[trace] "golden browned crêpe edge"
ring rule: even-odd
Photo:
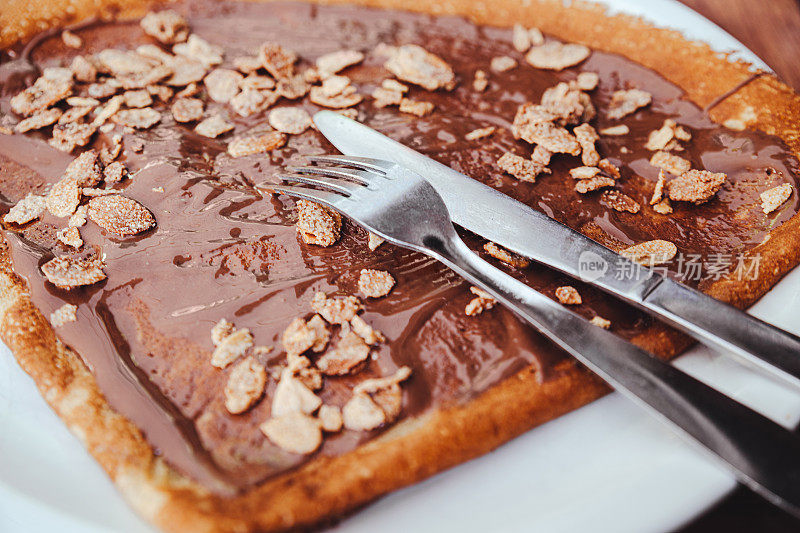
[[[276,477],[234,498],[217,497],[180,474],[155,455],[138,428],[111,408],[77,354],[60,344],[48,322],[31,303],[24,283],[12,272],[6,244],[0,244],[0,334],[26,372],[33,378],[45,399],[96,458],[132,506],[145,517],[167,531],[268,531],[326,523],[388,492],[413,483],[490,450],[529,429],[594,400],[609,390],[600,380],[570,361],[562,365],[555,379],[540,383],[532,369],[524,370],[471,401],[399,423],[377,439],[337,458],[317,457],[295,471]],[[598,6],[574,2],[568,9],[558,0],[533,0],[527,8],[517,0],[468,0],[434,3],[409,0],[357,0],[348,3],[470,16],[476,23],[509,26],[517,22],[539,28],[555,37],[626,56],[655,70],[684,89],[692,100],[703,107],[752,75],[744,64],[730,62],[704,45],[688,42],[675,31],[654,28],[641,20],[624,15],[606,16]],[[784,139],[796,155],[800,152],[800,97],[771,75],[757,79],[713,109],[712,118],[720,123],[733,119]],[[0,19],[0,46],[7,46],[46,29],[97,16],[141,16],[151,5],[133,0],[73,0],[59,3],[48,0],[6,0]],[[753,303],[800,261],[799,214],[772,232],[768,241],[753,251],[761,254],[760,278],[752,281],[725,279],[706,288],[709,294],[743,308]],[[634,340],[635,344],[668,358],[688,347],[690,339],[658,323]]]

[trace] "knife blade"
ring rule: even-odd
[[[591,284],[657,316],[706,345],[732,354],[745,363],[800,388],[800,338],[724,303],[629,260],[542,213],[478,181],[468,177],[358,122],[331,111],[320,111],[313,116],[317,128],[339,151],[346,155],[389,160],[412,170],[425,177],[442,197],[455,223],[509,250]]]

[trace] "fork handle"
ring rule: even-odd
[[[618,391],[629,397],[663,420],[670,422],[673,427],[722,461],[743,484],[794,515],[800,517],[800,438],[774,422],[610,332],[595,326],[568,309],[482,260],[455,235],[446,242],[435,238],[425,242],[431,247],[432,255],[472,283],[482,288],[602,378]]]

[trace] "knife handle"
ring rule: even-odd
[[[758,413],[737,402],[623,339],[590,323],[549,298],[490,265],[471,252],[457,236],[453,235],[448,242],[442,242],[432,251],[434,256],[472,283],[484,289],[550,339],[601,377],[620,392],[634,400],[660,419],[670,422],[674,428],[717,458],[733,472],[740,481],[775,504],[800,518],[800,437]]]
[[[765,372],[776,376],[796,387],[800,386],[800,338],[763,321],[736,308],[667,278],[661,282],[643,298],[641,306],[657,314],[702,343],[733,354],[744,362]]]

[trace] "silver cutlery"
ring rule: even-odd
[[[439,260],[471,283],[482,288],[621,392],[684,434],[727,466],[741,482],[784,509],[800,517],[800,438],[772,421],[608,331],[596,326],[547,297],[482,260],[467,247],[456,233],[445,203],[433,187],[419,175],[391,162],[372,159],[335,156],[317,156],[308,159],[328,166],[295,167],[279,177],[284,181],[302,185],[269,185],[262,188],[320,203],[338,211],[372,232],[397,245],[415,250]]]
[[[331,111],[320,111],[313,117],[317,128],[336,148],[346,155],[378,158],[394,162],[423,176],[442,197],[453,222],[512,251],[594,285],[662,319],[706,345],[734,355],[744,362],[800,388],[800,338],[746,313],[628,260],[572,229],[492,188],[466,176],[385,136],[362,124]]]

